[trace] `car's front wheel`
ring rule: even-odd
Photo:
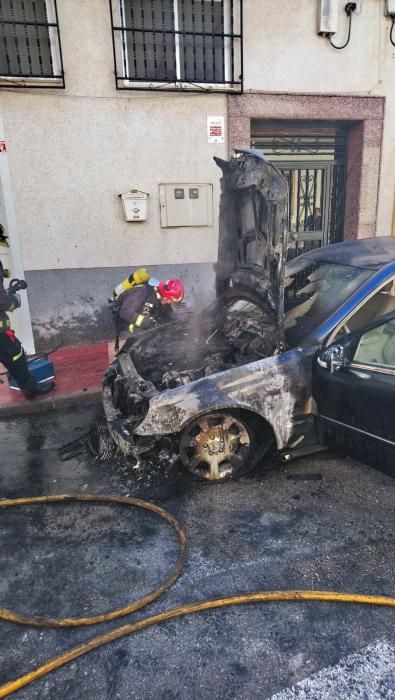
[[[238,478],[252,470],[256,463],[257,446],[255,436],[255,430],[252,425],[252,421],[248,421],[235,413],[224,411],[219,411],[204,415],[196,419],[185,428],[181,436],[180,445],[180,457],[185,468],[194,476],[204,480],[215,482]]]

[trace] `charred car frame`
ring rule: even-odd
[[[323,434],[313,390],[313,373],[317,358],[328,347],[387,313],[395,312],[395,240],[383,237],[338,244],[310,252],[285,265],[287,246],[287,184],[280,172],[258,153],[243,151],[229,161],[216,160],[222,170],[218,262],[216,268],[217,300],[204,312],[186,314],[180,319],[130,339],[107,370],[103,386],[103,401],[107,424],[114,442],[122,453],[136,457],[157,447],[164,439],[174,443],[185,467],[197,477],[214,481],[235,478],[251,469],[264,454],[274,447],[286,459],[323,449]]]

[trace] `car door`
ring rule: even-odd
[[[349,454],[364,462],[395,476],[395,313],[392,314],[358,331],[348,335],[322,351],[314,363],[313,378],[313,393],[320,437],[326,444],[340,446]]]

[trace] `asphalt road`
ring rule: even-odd
[[[286,468],[274,463],[237,482],[213,486],[194,482],[177,468],[152,465],[137,471],[118,463],[101,465],[86,453],[64,464],[58,460],[56,448],[85,430],[95,409],[86,407],[0,422],[0,494],[2,498],[70,492],[90,492],[132,495],[156,501],[174,514],[186,530],[189,546],[188,566],[175,586],[149,609],[150,613],[188,602],[264,589],[308,588],[394,595],[393,503],[395,482],[383,473],[329,453],[298,460]],[[18,699],[112,700],[116,699],[272,698],[278,700],[312,698],[395,698],[394,660],[395,632],[393,609],[313,603],[288,603],[248,606],[201,614],[144,631],[94,652],[17,693]],[[0,511],[0,606],[27,613],[59,616],[93,614],[120,606],[152,588],[175,561],[178,549],[172,532],[153,516],[119,506],[71,504],[24,507]],[[118,625],[114,623],[76,630],[39,630],[0,622],[0,683],[4,683],[78,643]]]

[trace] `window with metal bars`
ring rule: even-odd
[[[64,87],[64,82],[60,41],[57,13],[56,0],[0,0],[0,85],[5,86],[10,84],[14,85],[36,87]]]
[[[344,219],[346,187],[346,159],[348,139],[348,126],[346,122],[316,121],[251,119],[251,146],[263,151],[280,169],[286,177],[289,187],[289,230],[291,234],[291,242],[288,253],[289,259],[314,248],[342,241],[344,237]]]
[[[114,46],[114,54],[117,88],[128,88],[147,89],[170,88],[242,91],[242,0],[110,0],[111,5]]]

